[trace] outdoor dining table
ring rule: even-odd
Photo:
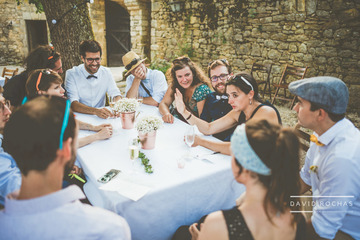
[[[87,182],[84,186],[85,193],[91,203],[95,206],[101,207],[117,213],[126,219],[131,229],[132,239],[154,239],[158,240],[170,238],[179,226],[192,224],[205,215],[218,210],[231,208],[235,205],[235,201],[244,191],[244,186],[235,182],[231,168],[231,157],[220,154],[210,154],[214,152],[199,146],[190,150],[184,142],[184,134],[189,125],[177,119],[171,124],[165,123],[157,132],[155,149],[149,150],[141,150],[150,160],[154,172],[150,174],[145,172],[143,167],[138,159],[134,167],[129,157],[128,144],[130,139],[137,136],[137,129],[122,129],[120,119],[102,119],[94,115],[76,114],[77,119],[96,125],[106,123],[111,123],[116,133],[110,139],[98,141],[77,150],[77,158],[86,175]],[[140,113],[135,122],[140,118],[147,115],[160,116],[158,108],[143,104],[140,109]],[[104,184],[96,181],[111,169],[117,169],[121,171],[118,175],[108,183]],[[141,192],[147,190],[146,194],[135,202],[123,193]],[[202,155],[200,159],[195,157],[185,160],[185,168],[178,168],[177,159],[189,156]],[[87,131],[80,131],[79,138],[92,133]],[[109,185],[113,189],[103,189]],[[209,135],[209,139],[215,139]],[[200,160],[204,158],[209,160]]]

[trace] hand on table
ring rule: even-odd
[[[176,91],[174,95],[175,97],[175,102],[177,111],[182,115],[184,114],[186,109],[185,106],[183,99],[183,96],[181,92],[176,88]]]
[[[112,130],[112,125],[107,123],[105,124],[98,125],[93,127],[93,131],[96,131],[97,132],[103,129],[103,128],[110,127]]]
[[[98,117],[105,119],[109,117],[113,117],[113,115],[111,111],[106,108],[101,108],[103,109],[97,109],[95,113]]]
[[[109,124],[107,125],[110,125],[103,128],[97,133],[96,132],[97,138],[98,140],[102,140],[110,138],[112,136],[113,132],[112,126]]]
[[[174,121],[174,116],[170,113],[168,113],[164,115],[163,114],[162,118],[165,123],[171,123],[171,125]]]

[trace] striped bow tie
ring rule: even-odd
[[[310,134],[310,141],[313,142],[318,146],[324,146],[324,144],[319,141],[318,140],[316,136],[312,134],[311,136]]]
[[[228,99],[228,96],[224,95],[216,95],[216,99],[218,100],[223,99]]]

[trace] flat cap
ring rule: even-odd
[[[331,113],[338,114],[345,114],[349,99],[349,94],[348,89],[346,85],[343,81],[339,79],[334,77],[324,76],[314,77],[300,80],[289,83],[289,91],[293,94],[298,96],[306,100],[314,103],[318,105],[325,110]]]

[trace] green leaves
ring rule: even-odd
[[[149,163],[150,161],[146,156],[144,153],[140,152],[139,153],[139,157],[141,160],[141,162],[144,166],[145,172],[150,174],[154,172],[153,171],[152,167]]]

